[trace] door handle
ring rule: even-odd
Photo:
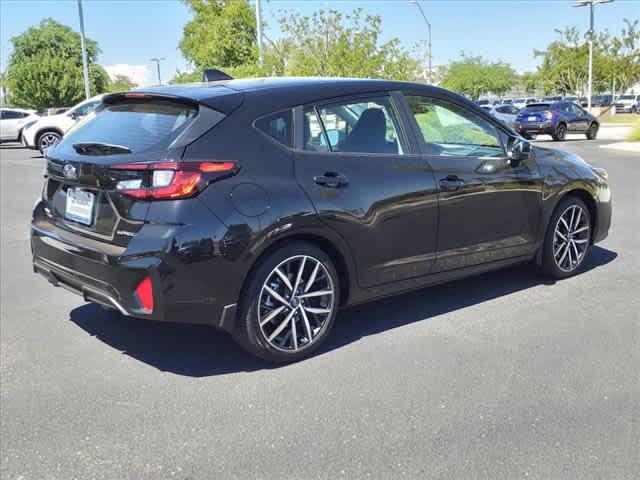
[[[314,181],[319,185],[324,186],[330,188],[338,188],[341,186],[347,185],[348,181],[347,177],[343,175],[336,172],[327,172],[323,175],[314,177]]]
[[[460,189],[464,185],[464,181],[459,177],[455,175],[448,175],[448,176],[440,180],[439,183],[441,190],[446,191],[455,191]]]

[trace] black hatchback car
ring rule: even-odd
[[[539,134],[548,134],[556,141],[563,141],[568,133],[584,133],[589,140],[595,140],[600,125],[598,119],[573,102],[556,102],[554,103],[536,103],[528,105],[518,113],[514,126],[517,131],[524,137],[528,139],[533,139]]]
[[[607,236],[612,213],[606,172],[588,165],[576,155],[535,147],[467,99],[442,89],[412,83],[368,80],[279,78],[223,81],[189,86],[158,87],[106,96],[102,105],[47,152],[46,178],[42,194],[33,211],[31,237],[34,271],[92,301],[142,319],[206,324],[229,332],[249,352],[271,361],[284,362],[300,359],[316,350],[326,338],[341,307],[532,260],[548,274],[558,279],[574,274],[583,262],[589,246]]]

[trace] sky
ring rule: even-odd
[[[558,37],[553,29],[576,25],[584,31],[588,26],[588,8],[573,8],[571,0],[421,0],[421,4],[432,26],[433,65],[445,64],[459,57],[461,52],[472,55],[480,55],[489,60],[509,62],[518,72],[534,70],[537,62],[533,55],[534,48],[542,48]],[[187,71],[189,67],[178,48],[184,25],[191,19],[191,12],[181,0],[83,0],[86,36],[97,41],[102,51],[98,61],[111,75],[124,73],[141,85],[156,83],[156,71],[149,58],[164,57],[161,68],[163,82],[170,79],[178,69]],[[305,16],[320,8],[331,8],[346,12],[360,6],[365,12],[382,16],[383,41],[397,36],[407,49],[412,49],[416,43],[427,39],[426,25],[416,6],[407,0],[262,0],[263,19],[267,24],[266,34],[275,39],[280,35],[276,19],[280,11],[298,11]],[[5,72],[11,52],[11,38],[48,17],[79,30],[77,0],[0,0],[0,70]],[[625,18],[640,19],[640,0],[617,0],[596,7],[596,28],[619,32]]]

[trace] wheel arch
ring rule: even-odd
[[[62,137],[64,134],[60,128],[51,126],[47,126],[39,129],[36,133],[34,137],[34,142],[35,146],[39,146],[38,145],[40,138],[44,133],[49,132],[53,132],[57,133]]]
[[[242,283],[241,294],[245,291],[252,275],[259,266],[263,259],[276,250],[286,244],[296,242],[303,242],[311,244],[322,250],[330,257],[333,262],[337,272],[340,286],[340,306],[346,305],[352,290],[352,286],[351,282],[355,279],[354,267],[347,262],[347,255],[344,248],[338,245],[336,241],[323,234],[316,231],[294,231],[288,235],[278,238],[262,248],[257,254],[251,266],[248,270]]]
[[[590,243],[593,244],[593,239],[595,228],[594,228],[597,224],[597,205],[593,195],[586,190],[582,188],[575,188],[565,192],[558,200],[556,207],[561,200],[569,196],[577,197],[585,203],[589,211],[590,215],[591,224],[590,239]]]
[[[597,225],[597,205],[593,195],[586,189],[583,186],[575,185],[557,194],[554,198],[553,205],[545,211],[547,212],[544,218],[544,226],[542,232],[544,234],[541,241],[543,242],[549,228],[551,227],[550,222],[554,213],[563,199],[569,196],[577,197],[584,202],[589,210],[592,228],[590,234],[590,244],[593,244],[595,230],[594,226]],[[538,266],[541,266],[542,256],[542,242],[535,259]]]

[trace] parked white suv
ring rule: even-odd
[[[615,103],[616,113],[637,113],[637,106],[640,101],[640,95],[626,94],[628,95],[621,95]]]
[[[18,108],[0,108],[0,143],[5,142],[20,141],[23,129],[24,129],[33,124],[40,118],[37,114],[35,110],[22,109]]]
[[[63,113],[40,118],[38,121],[23,130],[22,141],[25,146],[42,151],[54,145],[61,139],[65,132],[78,122],[82,118],[93,111],[101,102],[103,95],[101,94],[93,97],[80,103]]]

